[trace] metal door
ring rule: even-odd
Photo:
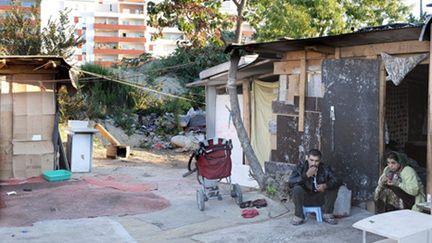
[[[378,180],[379,172],[379,125],[378,121],[379,115],[379,61],[364,59],[341,59],[339,60],[324,60],[322,66],[322,80],[325,87],[322,110],[322,149],[324,161],[331,165],[335,171],[336,175],[344,181],[353,192],[353,198],[358,201],[364,201],[372,199],[373,192]]]

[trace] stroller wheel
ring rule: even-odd
[[[233,184],[232,186],[231,195],[234,199],[237,205],[240,205],[242,202],[242,193],[240,185],[236,184]]]
[[[200,211],[204,211],[205,207],[205,197],[206,197],[202,188],[201,188],[196,191],[196,197],[198,208]]]

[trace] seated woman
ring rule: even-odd
[[[387,166],[385,167],[383,172],[378,181],[378,185],[375,191],[374,196],[376,213],[381,213],[401,209],[411,209],[419,211],[416,205],[417,204],[425,201],[424,187],[419,177],[413,168],[406,164],[407,160],[405,156],[402,154],[392,151],[386,155]]]

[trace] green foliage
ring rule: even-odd
[[[147,10],[149,18],[148,24],[151,26],[159,29],[159,31],[153,38],[157,38],[162,36],[162,29],[165,27],[176,27],[183,32],[194,47],[202,47],[210,43],[218,45],[222,45],[223,43],[221,36],[222,31],[232,28],[233,18],[219,12],[223,0],[184,0],[180,1],[170,0],[165,0],[157,4],[150,1],[148,4]]]
[[[98,118],[103,117],[109,114],[113,114],[118,111],[127,110],[133,110],[136,104],[134,95],[135,89],[129,86],[111,81],[102,79],[92,82],[85,82],[82,88],[84,93],[86,93],[86,101],[89,107],[88,113],[90,118]],[[112,72],[108,69],[95,64],[86,64],[80,67],[82,70],[107,76],[113,76]]]
[[[50,55],[58,55],[63,57],[67,59],[72,57],[74,54],[74,48],[84,43],[83,35],[76,37],[74,34],[75,30],[75,26],[71,24],[69,20],[68,15],[71,11],[71,9],[67,9],[59,11],[59,19],[57,20],[49,19],[47,25],[43,29],[42,33],[43,53]]]
[[[112,113],[111,116],[113,118],[115,125],[121,127],[129,137],[130,136],[135,132],[137,126],[137,122],[134,116],[132,111],[128,110],[120,110]]]
[[[160,60],[153,65],[152,68],[147,71],[150,79],[164,75],[170,74],[176,77],[184,84],[196,80],[199,76],[199,72],[205,69],[229,60],[229,55],[223,52],[223,48],[213,45],[207,45],[207,46],[200,48],[181,47],[177,48],[175,52],[169,56]]]
[[[79,90],[74,94],[70,94],[65,86],[61,86],[58,92],[58,98],[60,109],[60,123],[65,123],[69,120],[84,120],[87,116],[86,112],[87,110],[87,105],[85,101],[85,97],[83,93]]]
[[[30,10],[26,12],[18,7],[18,3],[14,1],[12,4],[13,8],[7,12],[2,21],[2,24],[0,28],[0,48],[3,55],[35,55],[40,53],[42,44],[41,40],[40,21],[38,10],[41,1],[37,1],[35,6],[32,6]]]
[[[73,56],[74,48],[79,44],[83,43],[82,36],[74,36],[75,26],[70,24],[67,16],[70,10],[59,11],[60,17],[58,21],[49,20],[47,25],[41,32],[41,20],[39,12],[40,0],[27,11],[20,6],[18,1],[12,1],[12,9],[8,11],[3,20],[0,30],[0,34],[3,38],[0,38],[0,54],[7,55],[58,55],[67,58]]]
[[[407,22],[410,23],[418,25],[423,24],[426,18],[427,14],[425,11],[422,16],[418,17],[414,16],[413,14],[409,14],[408,19],[407,17]]]
[[[152,84],[157,77],[168,75],[176,77],[182,85],[184,85],[195,80],[199,77],[199,73],[203,70],[221,63],[228,61],[229,56],[223,52],[223,48],[213,45],[209,45],[201,48],[178,47],[175,52],[169,56],[152,62],[151,65],[147,66],[143,72],[145,72],[147,76],[147,83]],[[156,101],[152,104],[160,104],[154,107],[144,107],[144,102],[141,102],[144,113],[153,112],[161,113],[170,112],[176,114],[181,114],[185,112],[191,107],[196,106],[205,102],[205,98],[204,89],[201,87],[196,87],[187,89],[186,93],[180,95],[195,102],[178,99],[174,99],[165,97],[161,97],[159,101]],[[148,96],[142,98],[142,101],[146,101],[153,98]]]
[[[277,190],[275,186],[271,184],[269,184],[268,186],[267,184],[265,191],[268,196],[272,197],[276,196],[277,192]]]
[[[122,58],[120,66],[123,68],[131,67],[135,67],[143,64],[151,60],[152,59],[152,55],[149,53],[144,53],[140,55],[136,58],[128,58],[124,57]]]
[[[277,39],[284,37],[297,38],[313,37],[327,35],[346,33],[352,30],[367,26],[376,26],[403,20],[407,20],[409,8],[400,1],[396,0],[322,0],[311,1],[307,0],[250,0],[250,9],[246,14],[248,22],[254,27],[256,31],[255,38],[259,41],[265,41]]]

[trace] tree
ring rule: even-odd
[[[3,55],[35,55],[40,53],[42,43],[41,41],[40,20],[38,9],[41,1],[37,1],[35,5],[31,7],[28,11],[25,11],[16,4],[17,3],[12,1],[13,7],[4,17],[0,30],[0,48]]]
[[[407,20],[409,8],[398,0],[318,0],[314,1],[302,0],[251,0],[247,15],[247,19],[256,31],[255,38],[259,41],[265,41],[277,39],[284,37],[295,38],[301,38],[346,33],[359,28],[367,26],[376,26],[403,20]]]
[[[209,43],[221,45],[223,42],[221,38],[223,30],[229,30],[232,26],[233,18],[219,12],[223,0],[164,0],[163,2],[156,4],[153,2],[149,2],[147,8],[149,19],[148,24],[153,27],[157,28],[159,30],[153,38],[161,37],[163,28],[168,27],[176,27],[186,35],[186,37],[191,43],[193,47],[202,47]]]
[[[74,54],[75,50],[74,49],[84,43],[83,35],[77,36],[74,34],[75,30],[75,26],[70,23],[68,16],[72,9],[65,9],[59,11],[59,16],[58,20],[49,19],[47,25],[43,28],[42,35],[42,45],[43,49],[41,53],[49,55],[58,55],[63,57],[67,59],[71,58]]]
[[[57,21],[50,19],[41,32],[41,20],[39,11],[40,1],[39,0],[29,9],[25,9],[19,6],[17,2],[13,1],[11,10],[7,12],[3,20],[2,26],[0,28],[0,49],[3,55],[58,55],[69,59],[74,53],[74,48],[78,46],[84,42],[82,36],[75,36],[75,26],[71,25],[67,16],[70,11],[66,9],[59,12],[59,20]]]
[[[270,184],[275,184],[268,176],[266,176],[256,155],[251,145],[249,137],[242,121],[237,92],[237,76],[238,66],[240,59],[240,52],[236,49],[231,53],[230,66],[228,74],[227,88],[230,99],[231,112],[230,111],[237,134],[245,155],[249,162],[252,173],[251,173],[261,189],[266,188]],[[244,11],[247,4],[247,0],[233,0],[237,8],[237,21],[235,33],[235,43],[241,43],[242,27]]]

